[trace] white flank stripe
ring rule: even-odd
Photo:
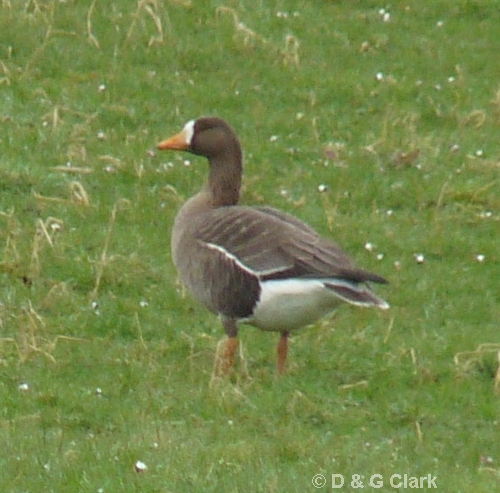
[[[223,254],[227,258],[231,260],[237,264],[241,268],[254,276],[264,276],[277,273],[287,269],[290,267],[285,265],[277,267],[273,269],[261,270],[257,271],[252,269],[243,263],[238,257],[233,254],[229,252],[223,247],[219,245],[207,242],[206,246]]]
[[[240,261],[237,257],[229,252],[221,246],[216,244],[210,243],[206,243],[206,246],[221,253],[228,259],[232,261],[242,269],[246,272],[256,277],[257,273],[252,270],[247,266]]]

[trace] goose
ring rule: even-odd
[[[281,334],[277,347],[277,373],[282,374],[285,370],[290,332],[312,324],[336,309],[342,302],[387,310],[390,305],[371,290],[367,283],[387,283],[386,279],[374,273],[356,267],[351,259],[336,243],[322,236],[304,222],[289,214],[267,206],[247,206],[239,204],[243,168],[242,149],[234,130],[222,119],[213,115],[187,121],[181,131],[157,144],[159,150],[185,151],[206,158],[209,164],[208,179],[204,187],[181,207],[175,219],[171,237],[172,259],[182,283],[196,300],[212,312],[220,316],[226,336],[220,373],[228,373],[233,367],[235,354],[238,347],[238,329],[240,323],[249,324],[265,331],[275,331]]]

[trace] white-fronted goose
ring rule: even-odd
[[[375,274],[355,267],[349,257],[333,242],[324,238],[303,222],[288,214],[269,207],[250,207],[238,205],[242,175],[242,153],[240,144],[232,128],[222,119],[215,117],[204,117],[187,122],[181,132],[157,145],[160,150],[182,150],[206,157],[209,162],[209,177],[205,187],[182,206],[175,220],[171,239],[173,260],[181,280],[195,298],[213,312],[220,315],[227,338],[225,350],[225,368],[232,368],[237,345],[238,322],[248,323],[263,330],[279,332],[277,373],[283,373],[287,354],[289,332],[312,323],[335,309],[342,301],[361,306],[373,306],[383,309],[389,308],[388,304],[369,289],[367,282],[386,283],[385,279]]]

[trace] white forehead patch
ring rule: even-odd
[[[194,134],[194,128],[195,120],[189,120],[185,125],[183,129],[183,132],[185,136],[187,146],[188,145],[190,145]]]

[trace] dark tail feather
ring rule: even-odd
[[[333,280],[324,281],[324,286],[333,291],[341,299],[349,303],[360,306],[374,306],[385,310],[390,307],[388,303],[374,294],[373,292],[363,285],[347,282],[343,280]]]
[[[388,281],[383,277],[371,272],[362,269],[354,268],[349,268],[341,271],[340,276],[341,278],[355,283],[372,282],[383,284],[388,284]]]

